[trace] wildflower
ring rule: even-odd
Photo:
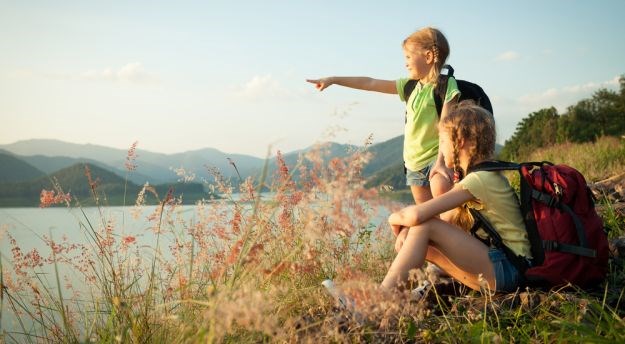
[[[241,212],[239,208],[237,207],[235,210],[235,211],[232,222],[232,232],[236,234],[238,234],[240,231],[240,227],[242,219]]]
[[[71,201],[71,196],[69,193],[65,194],[61,193],[55,195],[55,190],[48,190],[42,189],[40,196],[40,208],[45,208],[51,206],[55,204],[66,203]]]
[[[230,264],[234,264],[237,260],[241,251],[243,244],[243,239],[239,239],[231,248],[230,252],[226,260],[226,263],[230,265]]]
[[[239,178],[240,181],[242,181],[242,179],[237,167],[233,160],[231,158],[227,157],[227,161],[228,160],[230,165],[232,165]]]
[[[99,181],[99,179],[93,180],[92,175],[90,169],[88,165],[85,165],[85,176],[87,177],[89,185],[93,192],[96,188]]]
[[[368,137],[365,139],[364,146],[366,148],[370,147],[373,143],[373,133],[370,133]]]
[[[280,174],[280,178],[284,181],[286,181],[289,177],[289,168],[286,166],[286,162],[285,162],[281,152],[279,150],[276,154],[276,159],[278,166],[278,173]]]
[[[136,147],[139,141],[135,141],[131,146],[128,151],[126,158],[125,166],[128,172],[136,170],[137,166],[135,163],[135,161],[138,156],[136,153]]]
[[[133,236],[126,236],[122,238],[122,242],[125,246],[126,245],[132,244],[136,242],[136,238]]]
[[[177,168],[170,167],[170,171],[171,170],[179,177],[178,182],[188,183],[196,179],[196,175],[195,173],[186,171],[183,167]]]

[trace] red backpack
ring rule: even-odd
[[[513,163],[500,161],[487,161],[474,166],[469,172],[486,171],[517,170],[520,174],[520,205],[530,243],[533,260],[529,261],[522,257],[517,256],[505,246],[497,232],[480,213],[472,209],[472,213],[476,221],[472,231],[473,235],[480,226],[489,236],[490,244],[503,249],[509,259],[524,274],[526,286],[548,288],[565,285],[569,283],[581,287],[590,287],[603,281],[608,269],[609,250],[607,236],[601,219],[595,210],[593,197],[582,174],[573,168],[565,165],[554,165],[548,162]]]

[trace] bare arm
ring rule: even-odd
[[[438,156],[431,170],[429,176],[430,180],[435,174],[439,174],[445,178],[449,183],[453,182],[453,171],[446,168],[442,152],[440,150]],[[443,121],[447,116],[449,112],[450,107],[458,102],[459,96],[456,96],[448,102],[443,104],[439,121]]]
[[[445,118],[446,118],[449,112],[450,107],[458,102],[459,98],[459,95],[454,96],[449,102],[444,103],[442,107],[440,117],[440,121],[441,121]]]
[[[391,214],[388,220],[395,235],[398,235],[403,228],[411,227],[424,222],[440,214],[457,207],[475,198],[472,194],[461,186],[456,184],[453,189],[446,193],[418,205],[409,206]]]
[[[396,83],[392,80],[384,80],[367,77],[348,77],[334,76],[318,79],[307,79],[306,81],[310,83],[314,83],[317,89],[321,91],[329,86],[334,84],[356,89],[392,94],[397,94]]]

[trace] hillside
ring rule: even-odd
[[[172,154],[165,154],[152,152],[140,149],[136,150],[137,157],[136,162],[137,168],[129,178],[140,185],[147,181],[151,183],[177,182],[178,176],[171,170],[182,167],[190,173],[195,173],[199,180],[212,177],[206,167],[215,167],[227,178],[238,180],[236,173],[230,164],[228,158],[235,162],[242,176],[254,175],[262,169],[264,159],[241,154],[228,154],[213,148],[203,149]],[[23,160],[47,173],[79,163],[87,163],[100,166],[113,171],[121,175],[125,175],[124,168],[127,150],[89,144],[75,144],[58,140],[32,139],[17,142],[0,146],[0,148],[19,156]]]
[[[374,153],[374,157],[368,165],[364,169],[363,173],[367,180],[366,187],[377,187],[385,185],[390,186],[396,191],[400,191],[409,192],[408,188],[405,184],[405,178],[402,151],[403,149],[403,135],[374,146],[369,149]],[[502,145],[496,144],[495,151],[496,156],[501,150]],[[409,199],[410,194],[408,198],[404,197],[401,199]]]
[[[195,174],[196,181],[213,180],[211,170],[217,170],[234,184],[238,184],[240,178],[231,163],[235,164],[242,179],[252,176],[258,180],[265,165],[265,159],[241,154],[228,154],[213,148],[202,149],[172,154],[161,154],[137,149],[137,157],[135,162],[137,169],[127,176],[133,183],[142,184],[148,181],[152,184],[178,181],[179,176],[172,170],[182,168],[189,174]],[[16,157],[48,174],[79,163],[96,165],[122,176],[126,175],[124,168],[127,152],[123,150],[93,145],[81,145],[55,140],[26,140],[7,145],[0,145],[0,148],[17,155]],[[327,155],[327,159],[344,156],[358,147],[334,143],[329,143],[323,148]],[[294,166],[302,153],[315,149],[316,145],[305,149],[288,152],[282,152],[286,162],[290,166]],[[271,157],[268,162],[268,172],[272,174],[276,167],[275,157]]]
[[[121,168],[116,168],[96,160],[85,158],[74,158],[62,156],[54,156],[34,155],[32,156],[15,156],[25,162],[48,174],[51,174],[62,169],[78,164],[87,164],[100,167],[104,169],[112,172],[120,176],[126,176],[126,171]],[[159,178],[158,175],[149,177],[148,175],[134,171],[128,175],[128,180],[138,184],[142,184],[148,181],[155,184],[164,182],[168,178]]]
[[[33,166],[17,158],[12,155],[0,152],[0,183],[8,183],[25,181],[35,179],[43,176],[45,173]]]
[[[403,163],[403,158],[402,154],[403,150],[403,135],[401,135],[386,141],[373,145],[368,149],[373,155],[372,160],[367,164],[363,170],[363,175],[366,177],[372,176],[377,173],[381,173],[388,169],[389,167],[394,166],[399,163]],[[401,168],[403,174],[403,167],[402,169]]]
[[[96,190],[101,203],[107,205],[124,205],[124,193],[126,197],[126,204],[133,204],[142,186],[130,182],[126,183],[125,179],[103,168],[94,165],[76,164],[60,170],[48,176],[44,176],[33,180],[11,183],[5,182],[0,184],[0,206],[38,206],[41,189],[55,190],[54,181],[58,182],[64,193],[69,193],[74,201],[78,200],[84,206],[96,205],[86,171],[85,166],[89,167],[92,181],[97,185]],[[172,187],[174,197],[184,195],[183,200],[185,204],[192,204],[203,198],[209,198],[209,194],[205,192],[202,184],[196,183],[168,183],[154,186],[161,200]],[[153,196],[149,195],[145,198],[148,203],[155,203],[158,201]]]
[[[86,145],[67,144],[61,141],[49,140],[32,140],[2,147],[22,153],[34,153],[34,146],[50,144],[47,148],[40,147],[41,151],[51,154],[56,154],[65,149],[72,156],[48,156],[40,154],[19,156],[6,152],[15,168],[10,169],[11,176],[21,176],[21,179],[9,178],[0,183],[0,206],[33,206],[38,204],[38,195],[42,189],[52,189],[51,180],[56,177],[65,191],[79,198],[91,197],[87,179],[84,175],[84,164],[90,165],[93,175],[100,178],[100,190],[106,194],[110,204],[123,203],[123,187],[127,175],[129,183],[127,187],[127,199],[136,195],[138,188],[146,182],[158,186],[159,195],[166,194],[169,185],[175,185],[178,193],[185,193],[185,202],[192,202],[208,196],[204,191],[204,183],[214,181],[212,170],[217,170],[236,187],[240,180],[233,163],[243,179],[252,176],[257,182],[267,164],[267,177],[271,179],[276,169],[276,161],[273,157],[268,160],[237,154],[228,155],[217,150],[210,148],[176,154],[152,156],[151,159],[162,158],[158,165],[151,162],[139,153],[136,161],[137,169],[131,173],[121,168],[115,168],[105,162],[93,158],[75,157],[79,155],[89,155]],[[327,160],[336,157],[344,157],[359,148],[355,146],[330,143],[321,146]],[[285,162],[292,168],[296,166],[301,155],[313,149],[318,149],[318,145],[284,154]],[[124,166],[126,153],[119,150],[99,147],[93,156],[104,158],[113,151],[120,156],[114,166]],[[174,170],[182,167],[188,175],[195,175],[194,183],[178,184],[179,177]],[[9,176],[9,169],[4,172]]]

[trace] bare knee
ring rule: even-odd
[[[419,186],[413,185],[409,188],[411,188],[411,192],[414,200],[417,205],[427,201],[431,199],[432,198],[432,194],[429,186]]]

